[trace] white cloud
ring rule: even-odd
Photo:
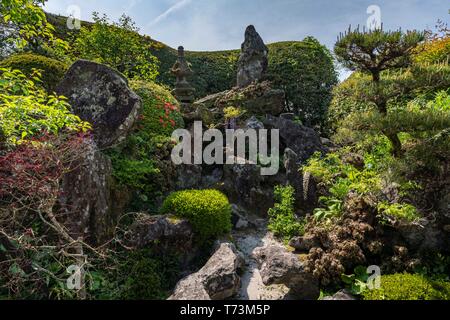
[[[165,19],[174,12],[178,10],[179,10],[192,2],[192,0],[182,0],[176,3],[164,12],[157,17],[151,22],[150,22],[149,26],[153,26]]]

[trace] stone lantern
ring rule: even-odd
[[[183,104],[191,104],[194,100],[194,95],[195,89],[191,86],[187,80],[187,77],[191,76],[193,73],[187,62],[184,53],[184,49],[181,45],[178,49],[178,56],[177,60],[171,69],[171,73],[175,75],[176,77],[175,89],[172,92],[179,102]]]

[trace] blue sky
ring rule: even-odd
[[[377,5],[381,10],[381,19],[386,29],[422,29],[434,27],[438,18],[446,21],[450,20],[448,0],[325,0],[49,0],[46,6],[46,11],[67,15],[68,6],[75,5],[79,7],[82,20],[90,20],[93,10],[107,15],[116,20],[123,12],[132,17],[142,32],[173,47],[184,45],[187,50],[220,50],[240,48],[245,28],[248,24],[253,24],[266,43],[288,40],[300,40],[311,34],[331,49],[339,32],[347,29],[349,25],[365,25],[368,18],[367,9],[370,5]]]

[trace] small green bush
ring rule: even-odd
[[[294,211],[294,207],[295,199],[294,195],[295,191],[292,186],[277,186],[274,191],[275,201],[274,207],[269,209],[268,213],[269,217],[269,223],[268,228],[277,236],[281,237],[286,240],[290,240],[292,237],[300,235],[304,233],[304,222],[296,218]]]
[[[33,73],[33,68],[41,71],[42,79],[42,86],[49,92],[53,91],[61,80],[68,69],[67,65],[57,60],[34,54],[30,54],[19,54],[13,55],[0,62],[0,68],[18,69],[27,76],[31,77]]]
[[[440,281],[433,281],[428,279],[421,275],[415,274],[408,274],[397,274],[381,276],[381,285],[380,289],[371,290],[367,290],[362,293],[363,300],[446,300],[450,299],[450,282]]]
[[[201,240],[209,239],[231,231],[231,206],[226,196],[218,190],[187,190],[173,193],[166,198],[161,209],[162,213],[172,213],[179,217],[188,219]]]

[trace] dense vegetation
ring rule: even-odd
[[[323,126],[327,109],[332,97],[331,92],[333,87],[337,82],[337,76],[332,57],[328,49],[312,37],[308,37],[301,41],[279,42],[268,45],[269,51],[269,69],[267,75],[267,79],[273,82],[274,88],[281,88],[286,91],[288,103],[288,110],[294,111],[305,124],[312,126]],[[211,52],[195,52],[187,50],[186,58],[191,65],[194,75],[190,80],[196,90],[195,94],[197,98],[230,89],[236,82],[237,63],[240,51],[234,50]],[[131,40],[123,41],[126,34],[138,31],[133,25],[129,18],[123,16],[120,22],[114,24],[113,28],[121,26],[128,30],[123,36],[113,30],[109,31],[104,30],[102,36],[97,29],[103,30],[103,26],[107,25],[107,19],[95,17],[96,24],[82,23],[81,36],[76,32],[66,33],[65,18],[50,15],[48,19],[54,23],[58,34],[65,39],[74,39],[74,47],[85,48],[90,48],[88,58],[98,58],[96,52],[109,52],[104,48],[116,47],[129,50],[135,46],[130,44]],[[133,40],[136,45],[140,42],[140,47],[148,47],[150,56],[146,58],[153,65],[154,61],[153,56],[157,58],[159,64],[157,79],[159,83],[172,87],[174,83],[174,76],[169,72],[177,57],[178,51],[148,37],[143,36],[141,40]],[[113,66],[123,72],[124,66],[119,67],[117,62],[111,62],[113,57],[99,60]],[[123,57],[122,62],[136,62],[128,52],[119,56]],[[87,46],[83,43],[76,42],[85,42],[90,38],[96,37],[94,45]],[[111,44],[112,39],[117,39],[116,44]],[[115,32],[114,38],[107,33]],[[103,44],[102,40],[108,42],[108,47]],[[75,51],[74,56],[80,56]],[[89,33],[92,28],[93,36]],[[113,50],[118,53],[122,50]],[[134,35],[128,34],[133,39]],[[138,51],[135,57],[139,57]]]
[[[146,216],[164,214],[190,221],[199,245],[229,234],[232,228],[232,207],[226,195],[216,190],[178,190],[174,180],[177,170],[169,159],[174,142],[170,137],[173,130],[185,126],[179,104],[169,91],[174,81],[168,71],[176,59],[176,50],[139,34],[132,20],[124,15],[117,23],[94,13],[94,23],[83,23],[81,30],[67,30],[65,18],[45,14],[41,8],[44,0],[3,0],[0,5],[0,16],[8,31],[0,37],[2,58],[0,71],[0,299],[166,299],[180,276],[180,256],[170,248],[161,252],[152,247],[138,248],[124,245],[124,230],[134,222],[134,211]],[[449,132],[450,124],[450,32],[442,23],[435,32],[371,30],[349,30],[340,36],[334,49],[335,56],[340,63],[354,72],[350,78],[338,85],[332,54],[314,38],[308,37],[302,41],[271,43],[267,79],[286,92],[286,110],[297,114],[296,122],[317,128],[331,139],[329,153],[317,153],[298,169],[312,176],[320,197],[315,209],[301,216],[295,210],[296,190],[285,184],[274,189],[275,205],[268,212],[268,230],[286,244],[295,237],[308,236],[312,239],[338,243],[336,250],[314,247],[305,255],[314,260],[305,262],[305,268],[320,280],[323,289],[334,292],[345,287],[360,298],[368,300],[411,300],[450,299],[448,248],[437,252],[414,250],[393,244],[406,229],[437,227],[439,232],[449,226],[448,209],[450,146]],[[73,114],[66,97],[57,96],[53,91],[69,64],[79,58],[91,59],[108,65],[122,73],[142,100],[142,109],[137,123],[125,140],[103,152],[111,161],[115,196],[127,199],[124,215],[120,217],[114,237],[98,249],[69,233],[64,224],[65,218],[59,205],[61,181],[87,153],[87,147],[92,144],[91,125]],[[198,97],[230,89],[234,85],[239,50],[215,52],[187,52],[186,56],[196,74],[192,79]],[[66,289],[67,266],[83,264],[84,287],[77,291]],[[381,287],[373,291],[367,287],[368,276],[362,263],[381,265]],[[226,119],[242,116],[241,110],[232,106],[224,111]],[[364,253],[368,259],[359,259]]]
[[[155,209],[155,198],[164,194],[170,186],[170,165],[169,152],[172,145],[170,138],[173,130],[184,126],[178,103],[168,90],[154,83],[135,80],[129,84],[143,100],[143,109],[139,120],[134,131],[125,141],[108,152],[111,158],[114,169],[113,173],[119,184],[127,188],[133,198],[130,210],[144,210]]]

